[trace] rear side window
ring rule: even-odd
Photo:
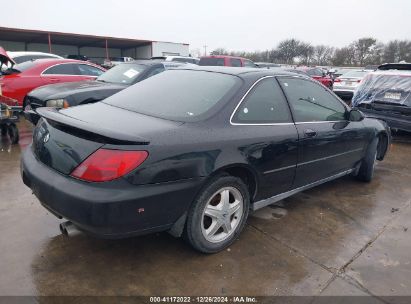
[[[186,63],[194,63],[194,59],[186,58],[173,58],[172,61]]]
[[[199,65],[202,66],[223,66],[225,65],[224,58],[201,58],[199,62]]]
[[[77,67],[77,64],[59,64],[46,69],[43,73],[43,74],[48,75],[78,75],[79,73],[79,71]]]
[[[93,66],[84,64],[77,65],[81,75],[92,76],[98,77],[99,76],[104,73],[103,71]]]
[[[235,76],[225,74],[201,71],[187,70],[168,70],[140,82],[106,99],[104,103],[119,107],[127,110],[148,115],[171,120],[188,122],[200,120],[217,112],[219,108],[216,104],[223,105],[222,101],[232,97],[241,82],[239,78]]]
[[[268,78],[260,81],[255,85],[251,92],[250,92],[237,110],[233,118],[232,122],[235,123],[260,124],[267,123],[285,123],[292,122],[290,111],[287,103],[280,87],[274,78]]]
[[[297,122],[335,121],[345,120],[345,115],[346,109],[339,100],[332,95],[325,87],[318,83],[318,84],[313,81],[295,78],[284,78],[280,77],[279,81],[287,97],[293,112],[296,123]]]
[[[241,61],[240,59],[230,58],[230,63],[232,67],[240,67],[242,66]]]

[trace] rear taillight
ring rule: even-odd
[[[361,81],[361,79],[357,80],[357,83],[360,83]]]
[[[341,82],[341,79],[337,78],[333,81],[336,82]]]
[[[91,155],[77,167],[73,171],[70,175],[73,177],[92,182],[103,182],[113,180],[125,175],[135,169],[145,161],[148,156],[148,151],[131,151],[119,150],[99,149]]]

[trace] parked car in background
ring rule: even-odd
[[[54,54],[39,52],[16,51],[8,51],[7,53],[9,57],[13,60],[15,64],[19,64],[28,61],[40,59],[48,59],[46,58],[53,59],[63,59],[63,57]],[[4,71],[12,66],[13,65],[9,64],[3,67],[2,66],[2,71]]]
[[[266,62],[255,62],[256,65],[260,68],[279,68],[282,66],[279,64],[272,63]]]
[[[379,67],[377,71],[369,73],[362,81],[358,87],[353,97],[352,102],[353,106],[359,109],[368,117],[375,117],[385,121],[391,128],[411,132],[411,64],[384,64]]]
[[[297,67],[296,70],[300,70],[304,72],[314,79],[321,83],[328,88],[332,90],[333,84],[333,80],[323,69],[314,67]]]
[[[8,51],[9,56],[18,64],[28,61],[40,59],[64,59],[61,56],[49,53],[37,52],[17,51]]]
[[[66,56],[67,59],[71,59],[85,61],[89,61],[89,58],[87,56],[83,55],[70,54]]]
[[[332,78],[335,79],[348,72],[354,69],[354,70],[359,68],[342,68],[336,67],[338,68],[333,68],[329,70],[330,73]]]
[[[112,57],[109,59],[104,59],[103,64],[104,67],[106,67],[110,68],[118,64],[128,62],[133,61],[135,60],[131,57]]]
[[[250,210],[257,210],[299,192],[350,173],[363,181],[370,181],[373,176],[375,160],[383,160],[390,143],[390,134],[384,122],[364,117],[360,111],[351,109],[322,85],[309,78],[280,70],[209,67],[195,67],[169,70],[138,83],[100,102],[66,109],[41,108],[36,111],[42,116],[33,133],[33,144],[22,153],[21,172],[23,181],[51,213],[70,221],[61,225],[61,230],[66,233],[67,227],[74,226],[93,235],[108,238],[118,238],[159,231],[169,231],[175,236],[182,236],[197,250],[208,253],[221,251],[236,240],[244,227]]]
[[[346,99],[352,99],[354,92],[362,80],[370,71],[362,70],[351,70],[338,77],[334,80],[333,89],[334,93],[340,97]]]
[[[151,57],[152,61],[153,60],[170,61],[186,63],[197,64],[199,63],[199,58],[190,57],[184,56],[157,56],[155,57]]]
[[[210,56],[205,56],[200,58],[199,65],[202,66],[221,66],[242,67],[249,67],[258,68],[258,67],[255,63],[250,60],[240,57],[236,57],[224,55],[212,55]]]
[[[100,101],[136,83],[146,79],[171,68],[175,68],[184,65],[184,63],[174,62],[159,62],[148,60],[143,60],[139,61],[134,61],[117,65],[99,76],[96,80],[91,80],[75,82],[54,84],[40,87],[30,92],[25,99],[25,117],[35,125],[38,120],[38,115],[32,111],[40,107],[48,107],[65,108]]]
[[[7,70],[3,74],[0,78],[0,85],[2,94],[17,101],[20,106],[25,107],[24,101],[29,92],[38,87],[49,84],[64,82],[69,82],[85,80],[91,80],[95,79],[106,71],[101,67],[88,62],[66,59],[37,59],[39,60],[28,61],[18,64]]]

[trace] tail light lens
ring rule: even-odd
[[[341,79],[337,78],[333,81],[336,82],[341,82]]]
[[[99,149],[82,162],[79,166],[75,168],[71,174],[71,176],[82,180],[93,182],[103,182],[113,180],[125,175],[135,169],[143,163],[148,156],[148,151],[129,151],[119,150]]]

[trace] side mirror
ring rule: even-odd
[[[365,117],[363,113],[357,109],[351,109],[351,112],[350,110],[348,120],[354,122],[362,121],[364,118]]]

